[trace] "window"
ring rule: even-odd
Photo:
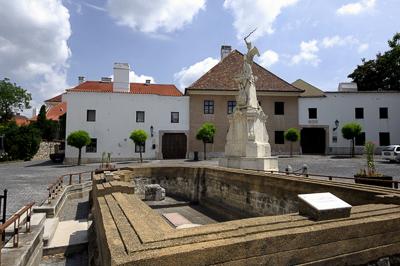
[[[388,108],[386,107],[380,107],[379,110],[379,115],[380,119],[388,119]]]
[[[214,114],[214,101],[212,100],[204,100],[204,114]]]
[[[364,119],[364,109],[362,108],[355,108],[355,119]]]
[[[92,122],[96,120],[96,110],[87,110],[87,121]]]
[[[308,111],[309,119],[317,119],[317,108],[308,108]]]
[[[179,123],[179,112],[171,112],[171,123]]]
[[[90,144],[86,146],[86,153],[96,153],[97,151],[97,139],[95,138],[91,138],[91,142]]]
[[[144,143],[141,145],[139,145],[135,143],[135,153],[140,153],[140,149],[142,153],[145,153],[145,143]]]
[[[136,122],[142,123],[145,122],[145,112],[143,111],[136,111]]]
[[[278,115],[284,115],[284,102],[275,102],[275,113],[273,114]]]
[[[386,146],[390,145],[390,133],[388,132],[379,132],[379,140],[380,146]]]
[[[358,146],[364,146],[365,144],[366,137],[365,132],[361,132],[355,139],[355,145]]]
[[[227,104],[227,113],[229,114],[233,113],[233,111],[236,106],[236,101],[228,101]]]
[[[284,144],[284,131],[275,131],[275,144]]]

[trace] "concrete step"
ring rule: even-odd
[[[43,250],[43,255],[50,255],[63,253],[67,255],[80,251],[87,248],[88,238],[88,229],[91,223],[86,220],[70,220],[59,222],[56,230],[53,237],[49,242],[47,246]]]
[[[55,233],[59,223],[59,218],[47,218],[44,224],[44,228],[43,241],[44,246],[48,246],[49,243],[52,239]]]

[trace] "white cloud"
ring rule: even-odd
[[[375,6],[376,0],[360,0],[360,1],[347,4],[340,7],[336,12],[340,15],[357,15],[369,9],[371,9]]]
[[[13,1],[0,1],[0,15],[1,19],[0,28],[0,72],[2,76],[10,78],[19,85],[24,84],[28,84],[25,88],[32,93],[37,102],[55,95],[55,94],[64,90],[68,87],[66,80],[66,72],[68,68],[67,62],[71,55],[67,42],[71,34],[68,9],[63,5],[61,0],[13,0]]]
[[[325,48],[330,48],[336,46],[344,46],[358,44],[359,42],[359,40],[352,36],[351,35],[343,37],[336,35],[335,36],[329,37],[325,37],[322,41],[322,46]]]
[[[283,8],[288,7],[295,4],[299,0],[282,0],[278,1],[274,0],[254,0],[250,1],[246,0],[224,0],[224,8],[232,11],[234,18],[234,26],[237,32],[237,38],[240,39],[244,37],[255,28],[258,30],[252,35],[252,41],[266,34],[270,34],[274,32],[273,25],[274,22],[281,12]]]
[[[151,83],[156,83],[154,78],[152,76],[142,75],[138,75],[132,70],[130,70],[129,73],[129,82],[141,83],[145,83],[147,79],[151,81]],[[108,76],[111,77],[113,80],[113,75]]]
[[[358,53],[362,53],[368,49],[369,48],[369,44],[367,43],[363,43],[359,45],[358,49]]]
[[[158,31],[171,32],[182,28],[186,24],[190,23],[198,12],[205,9],[205,0],[153,0],[149,1],[137,0],[108,0],[107,5],[107,9],[110,15],[116,20],[117,24],[127,26],[135,30],[138,30],[147,33],[154,33]]]
[[[183,68],[178,72],[174,74],[174,79],[178,82],[178,86],[182,91],[187,87],[190,85],[204,74],[213,67],[220,61],[214,58],[209,57],[188,67]]]
[[[298,64],[302,62],[312,64],[310,65],[317,66],[321,61],[317,54],[319,50],[318,45],[318,41],[316,40],[311,40],[307,42],[302,41],[300,45],[300,52],[292,57],[291,62],[293,64]]]
[[[266,68],[270,67],[271,66],[279,61],[279,54],[271,50],[267,50],[260,56],[259,61],[260,65],[261,65]]]

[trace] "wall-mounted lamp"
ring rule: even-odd
[[[152,138],[154,135],[154,128],[152,125],[150,128],[150,134]]]

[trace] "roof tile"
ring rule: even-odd
[[[236,50],[233,50],[232,52],[186,89],[193,90],[238,90],[238,85],[235,79],[241,72],[243,64],[243,54]],[[256,87],[257,91],[271,91],[294,92],[302,92],[302,90],[295,87],[264,68],[256,63],[252,64],[253,73],[257,76]]]

